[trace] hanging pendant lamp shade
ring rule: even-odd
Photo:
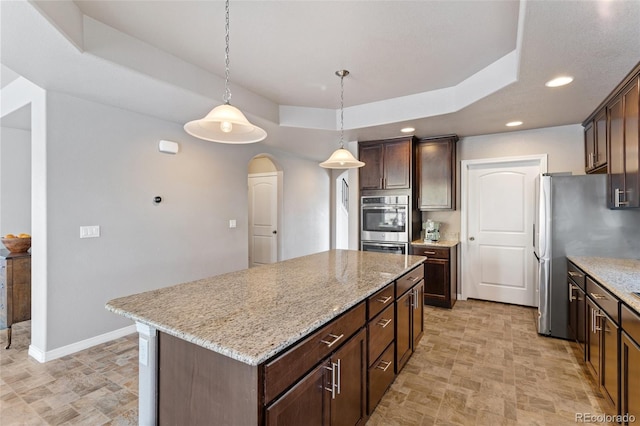
[[[225,40],[226,44],[225,55],[225,90],[223,98],[225,103],[212,109],[204,118],[188,122],[184,126],[184,130],[191,135],[204,140],[222,143],[235,144],[245,144],[258,142],[265,139],[268,134],[263,129],[250,123],[242,112],[237,108],[230,105],[231,94],[229,84],[229,0],[225,1]]]
[[[224,104],[216,107],[202,119],[190,121],[184,127],[186,132],[195,137],[205,140],[222,143],[239,144],[253,143],[258,142],[266,138],[267,134],[264,130],[251,124],[239,109],[228,104]]]
[[[320,167],[332,169],[343,169],[358,168],[363,166],[366,164],[356,159],[351,152],[344,148],[343,136],[344,130],[344,77],[348,75],[350,71],[344,70],[340,70],[335,72],[341,79],[341,125],[340,148],[333,152],[333,153],[325,162],[320,163]]]

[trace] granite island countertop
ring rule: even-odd
[[[111,300],[105,306],[110,311],[208,349],[250,365],[258,365],[365,299],[424,261],[425,257],[349,250],[332,250],[324,252],[172,286]]]
[[[607,289],[630,307],[640,314],[640,299],[632,294],[632,292],[640,292],[640,260],[634,259],[607,258],[601,257],[570,256],[566,256],[569,260],[601,284]]]

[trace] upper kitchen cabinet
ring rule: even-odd
[[[380,190],[411,189],[412,166],[411,155],[414,137],[405,137],[385,140],[371,141],[363,141],[359,143],[359,160],[365,162],[365,166],[359,169],[360,190]]]
[[[604,171],[608,172],[608,186],[607,203],[610,208],[640,208],[640,129],[639,125],[640,117],[640,62],[583,124],[585,131],[585,153],[586,169],[588,173]],[[606,146],[607,154],[604,158],[597,153]]]
[[[455,135],[448,135],[439,137],[419,139],[417,147],[417,201],[418,209],[422,211],[455,210],[456,143],[459,138]]]
[[[607,110],[603,109],[598,114],[585,128],[584,134],[585,144],[585,166],[586,173],[607,173]]]

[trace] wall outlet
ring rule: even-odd
[[[97,226],[81,226],[80,229],[80,238],[95,238],[100,237],[100,226],[95,225]]]
[[[231,219],[230,221],[229,219],[229,228],[235,228],[237,227],[237,223],[235,219]]]

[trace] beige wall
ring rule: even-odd
[[[548,158],[548,172],[552,173],[563,172],[571,172],[575,174],[584,174],[584,150],[582,125],[570,125],[522,131],[467,137],[461,139],[457,145],[457,165],[456,176],[457,210],[444,212],[423,212],[423,220],[430,219],[441,222],[441,237],[446,238],[456,238],[459,234],[461,226],[460,204],[460,162],[464,160],[470,160],[509,157],[526,155],[547,154]]]

